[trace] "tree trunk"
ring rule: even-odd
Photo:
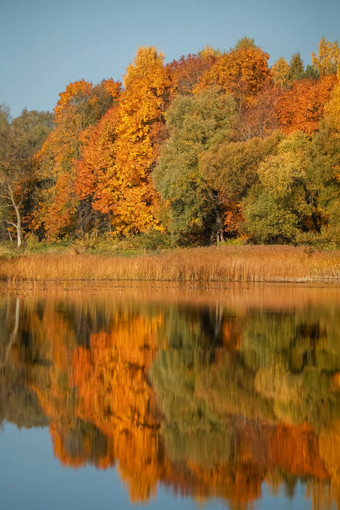
[[[21,215],[19,209],[20,208],[16,205],[14,205],[15,210],[17,218],[16,228],[17,232],[17,246],[20,247],[22,242],[21,222]]]
[[[11,205],[14,209],[16,214],[16,220],[17,218],[16,224],[9,222],[8,223],[15,227],[17,232],[17,246],[20,247],[22,242],[22,232],[20,207],[22,200],[17,204],[12,187],[10,183],[7,183],[8,193],[7,199],[9,199],[11,203]]]
[[[15,318],[14,327],[12,333],[11,333],[9,342],[6,348],[5,353],[4,359],[0,366],[1,367],[5,366],[8,362],[10,356],[10,352],[13,346],[17,342],[17,338],[19,329],[20,311],[20,298],[16,298]]]
[[[219,212],[218,212],[216,220],[216,238],[217,246],[219,243],[223,243],[225,241],[224,234],[224,227],[222,218]]]

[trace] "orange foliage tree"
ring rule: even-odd
[[[167,67],[171,75],[173,81],[176,87],[177,93],[186,94],[192,93],[193,89],[198,85],[202,76],[208,72],[216,61],[219,56],[212,50],[209,51],[208,48],[197,54],[190,54],[186,56],[182,56],[179,60],[172,61]]]
[[[270,56],[257,47],[242,47],[239,49],[234,49],[220,57],[213,66],[202,78],[201,82],[195,89],[196,92],[212,85],[218,85],[227,92],[233,94],[239,105],[243,107],[249,107],[254,101],[256,96],[263,86],[270,81],[270,71],[267,62]]]
[[[293,87],[289,90],[285,92],[277,102],[275,107],[280,123],[282,130],[287,134],[297,130],[301,130],[310,135],[318,128],[319,122],[323,115],[325,105],[329,99],[332,90],[336,82],[336,77],[333,75],[328,75],[316,81],[305,79],[295,82]]]
[[[276,84],[267,83],[259,92],[254,101],[247,109],[243,109],[239,114],[236,124],[234,136],[235,141],[244,141],[249,140],[254,137],[260,137],[262,138],[270,136],[275,130],[279,129],[280,125],[275,106],[279,99],[282,93],[282,89]]]
[[[90,125],[97,123],[103,114],[112,104],[112,89],[114,85],[112,81],[104,81],[96,87],[84,80],[68,84],[64,93],[60,93],[60,98],[55,108],[55,127],[46,140],[42,148],[36,156],[40,169],[41,191],[38,197],[39,209],[36,213],[32,226],[37,229],[43,225],[48,238],[56,238],[61,235],[67,235],[78,228],[82,229],[82,211],[79,205],[79,200],[75,192],[74,183],[76,175],[76,161],[80,158],[82,142],[80,134]]]
[[[118,123],[118,108],[115,104],[106,113],[97,125],[91,126],[81,134],[81,139],[83,143],[81,154],[81,159],[77,161],[75,185],[75,189],[79,198],[88,202],[94,211],[96,210],[108,217],[110,227],[113,222],[112,213],[116,201],[120,199],[120,181],[116,171],[115,158],[115,142]],[[117,82],[116,90],[112,89],[112,94],[116,92],[117,99],[120,91],[120,86]]]

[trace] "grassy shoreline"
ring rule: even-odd
[[[320,252],[301,247],[283,246],[214,246],[205,248],[175,249],[156,254],[135,255],[131,257],[81,253],[67,251],[58,253],[32,254],[20,254],[13,256],[0,256],[0,280],[7,281],[109,281],[134,280],[151,281],[200,282],[202,283],[225,282],[299,282],[340,281],[340,251]]]

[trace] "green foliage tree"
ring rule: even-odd
[[[304,74],[304,65],[303,61],[299,52],[293,54],[290,61],[289,70],[289,75],[290,81],[300,80],[301,79],[305,77]]]
[[[204,154],[200,160],[200,171],[205,180],[209,183],[211,187],[217,191],[223,209],[224,217],[224,228],[227,234],[236,234],[240,232],[243,216],[240,212],[240,204],[247,194],[250,188],[258,182],[258,177],[257,170],[260,163],[267,156],[275,152],[277,144],[282,136],[278,133],[267,139],[253,138],[245,142],[229,142],[227,139],[217,146],[215,145]]]
[[[309,183],[309,188],[313,189],[313,193],[317,200],[320,223],[320,235],[315,237],[315,241],[319,240],[321,244],[329,245],[334,247],[340,245],[340,184],[338,176],[340,165],[340,140],[336,127],[333,123],[331,117],[321,123],[319,129],[314,135],[309,146],[308,155],[308,159],[309,163],[307,172]]]
[[[170,132],[170,137],[163,148],[159,162],[153,173],[153,178],[157,189],[163,198],[168,204],[169,209],[168,228],[175,243],[186,244],[192,242],[206,243],[216,231],[217,225],[221,220],[221,214],[219,200],[216,192],[202,176],[199,169],[199,158],[207,150],[230,136],[235,116],[235,108],[233,99],[227,95],[221,94],[217,88],[211,88],[193,97],[187,96],[178,96],[169,110],[167,116],[167,122]]]
[[[320,73],[317,68],[316,68],[311,65],[307,65],[307,66],[304,73],[305,78],[309,79],[310,80],[318,80],[320,77]]]
[[[26,108],[16,119],[11,119],[8,108],[2,106],[0,111],[0,207],[2,220],[7,224],[9,233],[14,227],[18,246],[22,244],[22,230],[23,216],[28,212],[30,193],[36,182],[36,167],[33,157],[42,144],[53,125],[53,115],[48,112],[27,111]]]
[[[239,39],[234,48],[236,50],[243,49],[247,49],[252,48],[254,49],[258,47],[255,44],[254,38],[249,38],[245,36],[241,39]]]
[[[294,242],[299,231],[310,231],[319,232],[321,227],[320,213],[318,208],[317,191],[311,182],[308,170],[308,151],[309,139],[303,132],[293,132],[279,143],[277,154],[268,156],[258,167],[258,173],[261,184],[252,190],[244,202],[246,225],[247,232],[254,241],[267,243],[288,242]]]

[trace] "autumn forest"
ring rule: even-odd
[[[312,65],[305,66],[298,52],[288,60],[281,57],[269,67],[269,54],[245,37],[228,51],[213,50],[210,46],[165,65],[163,54],[153,47],[139,47],[133,63],[128,66],[122,83],[109,78],[96,85],[82,79],[69,84],[60,96],[53,113],[25,110],[14,119],[5,105],[0,106],[0,242],[14,245],[100,239],[110,242],[131,238],[150,239],[155,247],[194,246],[221,243],[284,244],[308,244],[324,248],[340,247],[340,51],[338,43],[320,39],[318,50],[312,54]]]

